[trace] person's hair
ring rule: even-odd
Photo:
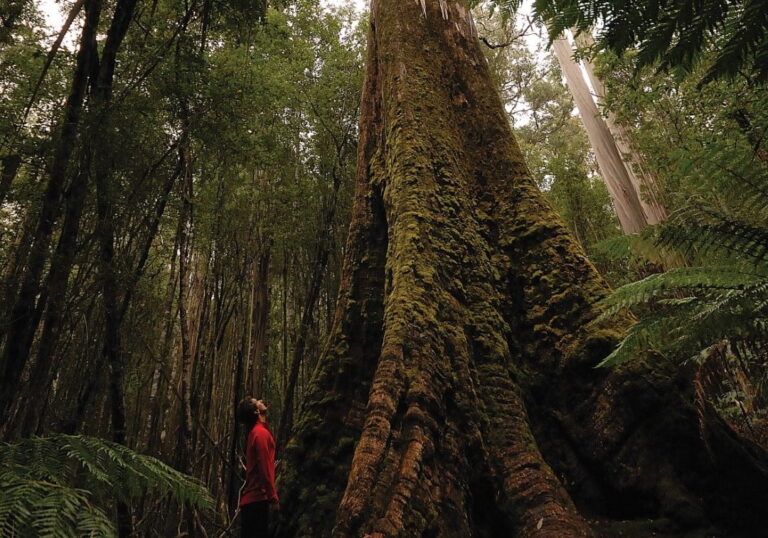
[[[253,425],[258,419],[258,409],[256,405],[255,400],[252,396],[247,396],[240,401],[236,409],[236,418],[238,422],[247,425]]]

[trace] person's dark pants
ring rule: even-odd
[[[262,501],[246,504],[241,507],[241,538],[267,538],[268,534],[269,516],[269,501]]]

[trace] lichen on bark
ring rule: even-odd
[[[279,472],[285,512],[275,529],[278,536],[542,536],[577,537],[594,535],[586,517],[671,517],[683,526],[706,525],[701,494],[708,484],[695,475],[715,469],[703,456],[685,376],[665,367],[650,367],[653,356],[611,373],[593,368],[619,340],[630,319],[598,323],[595,303],[608,292],[607,287],[533,183],[494,89],[466,7],[458,2],[376,0],[372,3],[366,83],[363,90],[356,196],[334,326]]]

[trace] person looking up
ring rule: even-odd
[[[236,419],[249,429],[245,452],[246,469],[244,486],[241,491],[240,501],[241,521],[241,538],[266,538],[268,534],[270,510],[279,510],[279,500],[275,485],[275,440],[267,427],[266,416],[268,408],[262,400],[248,396],[239,402],[236,412]]]

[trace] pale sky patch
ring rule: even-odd
[[[368,0],[324,0],[322,3],[332,6],[339,7],[349,5],[353,5],[358,13],[364,11],[368,6]]]

